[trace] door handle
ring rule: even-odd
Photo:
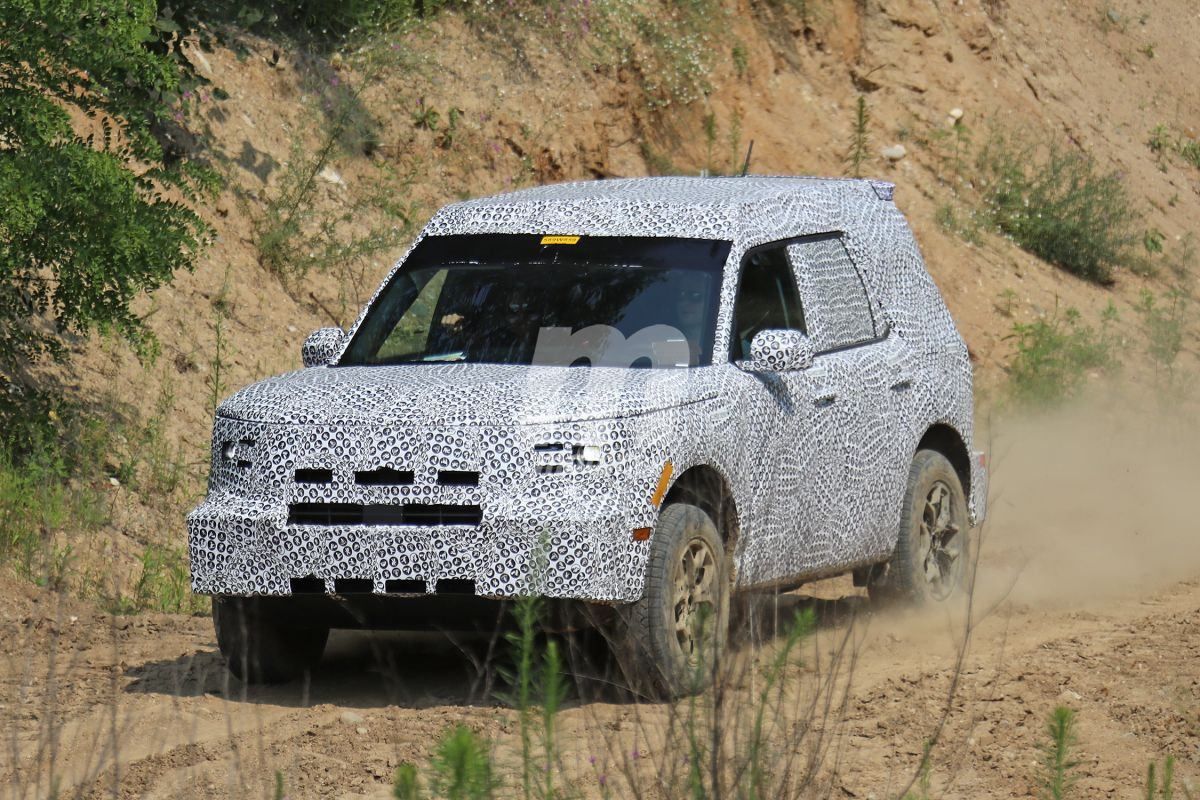
[[[913,378],[904,378],[892,384],[890,388],[894,392],[900,393],[908,391],[913,388]]]
[[[836,393],[831,392],[818,395],[813,402],[815,407],[820,408],[826,408],[834,405],[837,399]]]

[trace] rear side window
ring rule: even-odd
[[[791,244],[786,251],[798,278],[800,295],[804,305],[809,334],[818,353],[868,342],[877,338],[877,330],[863,280],[840,237],[835,235]]]

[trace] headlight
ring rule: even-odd
[[[601,460],[602,452],[600,445],[575,445],[573,448],[573,454],[577,462],[587,465],[592,465],[599,464]]]
[[[604,452],[600,445],[563,442],[548,442],[534,446],[534,459],[536,471],[541,474],[556,474],[585,469],[597,466],[603,461]]]

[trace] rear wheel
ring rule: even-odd
[[[218,645],[232,674],[248,683],[280,683],[294,679],[317,664],[322,656],[329,632],[328,627],[304,625],[289,617],[277,601],[271,604],[267,598],[251,597],[215,596],[212,605],[214,624]]]
[[[942,454],[931,450],[919,450],[914,458],[909,473],[897,543],[892,560],[868,582],[868,590],[873,600],[889,602],[942,603],[961,597],[967,588],[970,557],[970,526],[962,483],[953,467]]]
[[[622,610],[621,650],[627,678],[637,690],[653,696],[675,697],[700,691],[710,682],[726,643],[729,613],[729,573],[724,549],[712,519],[700,507],[678,502],[663,509],[651,537],[651,547],[642,599]]]

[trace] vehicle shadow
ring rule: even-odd
[[[126,664],[126,693],[192,697],[210,696],[232,702],[304,708],[324,704],[353,708],[400,707],[419,708],[505,705],[501,698],[513,694],[509,680],[516,663],[514,647],[501,633],[495,635],[334,630],[320,665],[302,678],[282,685],[249,686],[231,675],[214,644],[174,659]],[[738,605],[731,622],[740,633],[732,638],[733,647],[740,655],[772,644],[777,637],[785,636],[796,613],[811,610],[817,630],[841,627],[851,623],[865,608],[865,598],[854,596],[825,599],[795,594],[752,595]],[[563,668],[566,693],[561,707],[583,706],[595,703],[622,704],[646,700],[631,693],[601,634],[589,631],[575,634],[538,635],[535,645],[535,668],[541,669],[548,642],[555,640]]]

